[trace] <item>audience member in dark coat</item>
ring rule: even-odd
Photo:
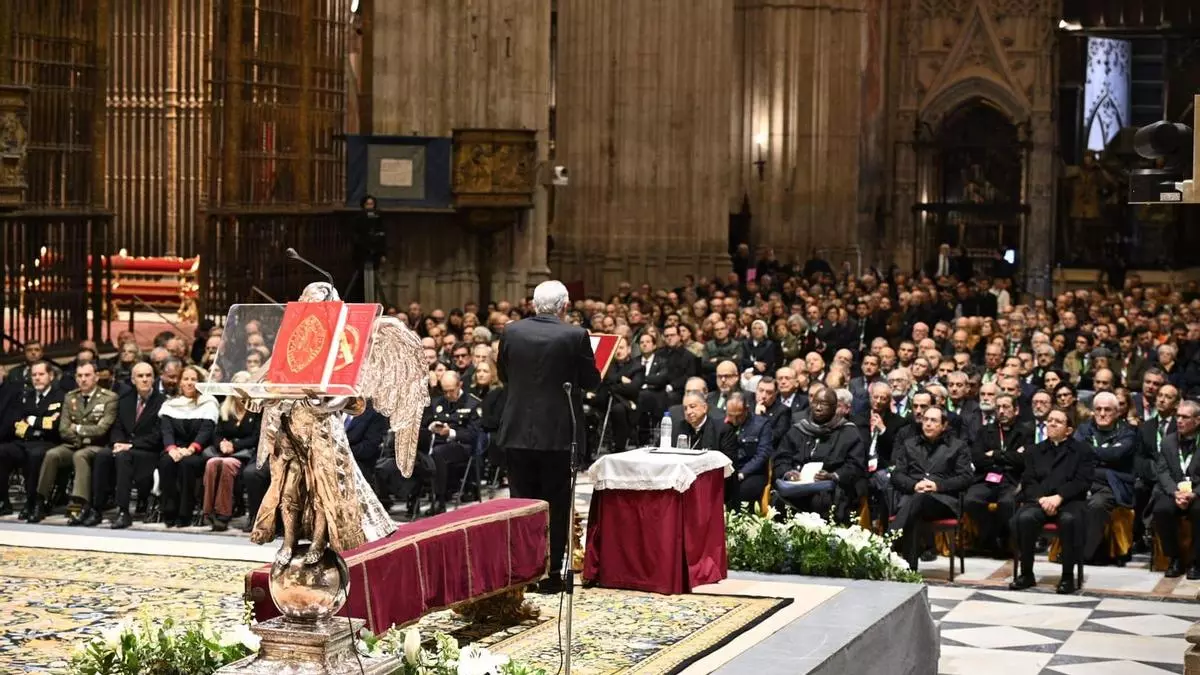
[[[248,410],[241,396],[228,396],[222,404],[213,446],[205,450],[204,487],[204,498],[201,511],[206,522],[212,526],[213,531],[226,531],[232,518],[235,503],[240,501],[237,488],[237,480],[246,464],[256,461],[262,414]],[[244,377],[248,382],[249,376],[243,372],[236,375],[233,382],[237,382]]]
[[[751,414],[745,395],[738,394],[733,396],[727,405],[725,422],[737,436],[737,450],[733,460],[734,472],[727,481],[733,483],[725,489],[727,508],[736,509],[744,502],[755,503],[761,498],[767,479],[767,463],[773,450],[771,434],[767,418]]]
[[[894,452],[895,467],[891,475],[892,485],[900,495],[897,515],[890,525],[890,530],[903,530],[899,544],[913,571],[917,569],[919,546],[925,539],[924,524],[929,521],[959,516],[959,496],[971,485],[972,471],[970,452],[965,443],[948,435],[948,417],[943,409],[931,407],[921,414],[921,434],[908,440]]]
[[[375,467],[382,454],[382,446],[388,430],[389,422],[387,418],[377,412],[369,403],[364,412],[356,417],[347,415],[345,422],[345,433],[355,460],[368,483],[375,485]]]
[[[1048,414],[1046,424],[1048,439],[1028,450],[1018,499],[1019,505],[1011,526],[1016,536],[1020,570],[1010,585],[1011,590],[1020,590],[1034,586],[1036,582],[1033,571],[1034,548],[1046,522],[1057,522],[1059,540],[1063,543],[1059,559],[1063,569],[1057,592],[1065,594],[1075,591],[1074,567],[1081,554],[1080,548],[1083,542],[1087,503],[1087,493],[1095,471],[1096,455],[1087,444],[1071,436],[1073,429],[1072,412],[1056,408]]]
[[[829,388],[820,388],[811,400],[811,418],[803,419],[789,429],[773,459],[773,473],[777,481],[797,483],[806,464],[818,462],[822,465],[813,478],[814,483],[829,482],[827,489],[812,491],[803,487],[790,496],[781,492],[782,499],[797,510],[825,515],[833,506],[838,522],[847,522],[850,508],[857,496],[856,485],[866,474],[866,450],[859,432],[853,423],[837,414],[837,401],[835,392]]]
[[[758,383],[754,399],[754,416],[759,417],[764,417],[770,434],[770,439],[773,448],[777,448],[792,425],[792,411],[778,400],[777,382],[771,376],[764,376]]]
[[[119,398],[117,417],[110,432],[110,445],[99,452],[95,458],[92,475],[92,503],[102,510],[113,495],[114,484],[118,516],[111,524],[111,529],[123,529],[133,524],[130,511],[131,489],[137,487],[139,509],[144,512],[153,484],[153,475],[163,451],[162,430],[158,412],[167,398],[153,389],[154,375],[152,366],[146,362],[133,365],[130,378],[132,388]]]
[[[964,508],[980,529],[980,543],[998,552],[1009,551],[1007,529],[1016,507],[1016,490],[1020,483],[1027,451],[1034,446],[1032,428],[1016,421],[1017,411],[1015,398],[1003,393],[996,400],[996,422],[984,428],[972,444],[971,453],[974,469],[973,485],[965,492]],[[993,513],[989,507],[996,503],[996,509]]]
[[[716,411],[711,410],[699,394],[686,393],[684,397],[683,406],[683,420],[674,431],[676,436],[684,435],[689,448],[719,451],[735,461],[738,450],[738,442],[736,432],[724,422],[723,415],[718,417]]]
[[[759,319],[753,322],[751,328],[751,339],[744,341],[745,353],[745,363],[741,364],[742,369],[753,369],[756,375],[769,375],[774,373],[783,362],[783,352],[778,342],[769,338],[767,324],[763,320]]]
[[[27,367],[29,383],[28,388],[24,379],[8,379],[12,386],[21,388],[19,414],[13,422],[12,433],[14,437],[11,442],[0,444],[0,484],[5,490],[5,499],[0,504],[0,511],[6,510],[11,513],[11,507],[6,508],[9,480],[12,470],[23,469],[26,502],[18,518],[25,521],[29,518],[37,501],[37,486],[45,454],[60,442],[58,421],[62,411],[64,392],[53,384],[53,374],[47,362],[39,362]]]
[[[637,403],[641,386],[644,382],[644,373],[640,363],[630,358],[630,347],[622,338],[616,347],[614,359],[609,365],[601,384],[595,395],[594,404],[601,416],[607,414],[613,449],[619,451],[626,450],[631,440],[636,441],[635,432],[637,428],[638,414]]]
[[[1200,579],[1200,499],[1196,498],[1194,488],[1200,485],[1200,462],[1196,458],[1198,431],[1200,427],[1200,403],[1185,401],[1179,405],[1177,416],[1178,431],[1164,438],[1161,452],[1156,455],[1154,476],[1155,481],[1151,507],[1153,514],[1153,523],[1164,553],[1170,559],[1165,577],[1172,578],[1182,575],[1182,552],[1179,534],[1181,519],[1186,516],[1191,528],[1191,563],[1186,575],[1190,580]]]
[[[1079,425],[1074,438],[1093,448],[1096,457],[1095,470],[1087,503],[1086,535],[1083,553],[1085,560],[1092,560],[1103,541],[1104,530],[1114,508],[1118,505],[1132,508],[1134,504],[1134,490],[1136,443],[1134,431],[1122,420],[1118,420],[1118,401],[1112,393],[1100,392],[1093,400],[1093,418]]]

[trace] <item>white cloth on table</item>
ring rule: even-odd
[[[604,455],[589,467],[588,472],[595,490],[673,490],[685,493],[700,474],[717,469],[723,469],[723,474],[726,478],[733,474],[732,462],[725,454],[714,451],[708,451],[701,454],[675,454],[667,452],[650,452],[647,447],[619,453]]]

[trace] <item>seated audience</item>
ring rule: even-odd
[[[819,387],[812,392],[810,400],[810,416],[802,419],[785,434],[772,461],[776,494],[789,506],[801,512],[814,512],[824,516],[833,508],[837,521],[845,523],[858,495],[857,485],[866,473],[866,451],[860,434],[852,422],[839,413],[836,391],[828,387]],[[821,464],[808,483],[797,485],[807,465]]]
[[[11,473],[18,468],[22,470],[26,495],[24,505],[18,516],[19,520],[29,520],[38,506],[41,510],[40,516],[44,516],[47,505],[41,504],[37,489],[43,461],[47,452],[61,441],[58,422],[62,414],[64,392],[53,384],[53,372],[47,362],[41,361],[23,367],[29,378],[29,384],[20,398],[20,414],[13,423],[13,441],[0,446],[0,485],[6,490],[4,504],[8,503],[7,490]],[[25,380],[9,378],[9,382],[22,387]],[[37,348],[36,353],[41,355],[40,346],[33,343]],[[26,358],[31,352],[27,348]]]
[[[195,386],[205,378],[203,371],[197,366],[187,366],[180,376],[179,395],[169,399],[161,406],[160,416],[164,449],[158,462],[159,488],[161,492],[161,518],[168,527],[184,527],[192,525],[196,482],[203,476],[206,461],[204,452],[212,447],[220,406],[212,395],[201,393]]]
[[[1092,407],[1093,417],[1079,425],[1074,437],[1091,448],[1096,456],[1095,470],[1087,503],[1086,535],[1083,553],[1085,560],[1092,560],[1096,555],[1104,538],[1105,528],[1114,509],[1118,505],[1130,508],[1134,507],[1135,434],[1124,421],[1118,418],[1118,401],[1113,393],[1101,392],[1094,397]]]
[[[725,491],[727,509],[736,509],[743,503],[756,503],[761,498],[767,483],[767,462],[773,450],[772,437],[768,418],[750,413],[744,393],[734,393],[727,404],[724,423],[737,435],[737,449],[733,461],[734,473],[727,479]]]
[[[213,531],[221,532],[227,530],[234,511],[235,491],[238,486],[238,479],[245,465],[256,460],[260,430],[261,414],[247,410],[245,399],[238,395],[229,395],[221,405],[214,438],[216,443],[204,451],[205,464],[203,478],[204,495],[201,510],[203,522],[210,525]],[[233,384],[249,382],[252,376],[247,371],[240,371],[231,378]]]
[[[1162,547],[1163,553],[1169,560],[1165,575],[1169,579],[1183,575],[1183,564],[1180,537],[1180,526],[1186,516],[1191,533],[1191,562],[1187,571],[1187,578],[1193,580],[1200,579],[1200,503],[1194,491],[1195,487],[1200,487],[1200,462],[1196,461],[1197,437],[1200,426],[1200,404],[1189,400],[1180,403],[1176,417],[1177,431],[1164,439],[1161,452],[1156,455],[1154,474],[1155,482],[1151,504],[1154,528]]]
[[[929,521],[959,517],[959,497],[971,484],[973,472],[969,450],[965,443],[947,434],[949,418],[943,409],[930,407],[921,415],[921,433],[894,450],[895,467],[890,477],[893,486],[900,495],[897,514],[890,526],[891,531],[900,530],[902,534],[898,543],[911,568],[916,571],[918,553],[925,540],[924,524]]]
[[[79,387],[64,397],[63,413],[58,422],[61,444],[48,451],[42,464],[38,485],[38,502],[30,516],[29,523],[39,522],[52,510],[51,495],[60,472],[73,466],[75,474],[73,497],[77,509],[69,521],[69,525],[96,524],[100,521],[99,505],[92,503],[90,497],[92,463],[95,457],[108,442],[109,431],[116,418],[118,397],[114,392],[97,387],[94,361],[83,361],[77,365],[74,375]]]
[[[1020,484],[1026,453],[1034,444],[1032,430],[1017,420],[1019,414],[1018,399],[1009,394],[1001,394],[996,397],[995,422],[984,427],[978,437],[972,440],[971,452],[974,469],[973,483],[965,494],[964,507],[978,528],[982,545],[995,553],[1006,555],[1009,550],[1007,529],[1015,508],[1016,489]],[[994,504],[995,512],[989,507]]]
[[[1012,525],[1017,544],[1018,564],[1010,590],[1022,590],[1036,585],[1034,570],[1034,550],[1046,522],[1056,523],[1061,544],[1060,561],[1062,571],[1057,593],[1068,594],[1076,591],[1074,573],[1084,539],[1084,521],[1087,517],[1087,492],[1095,474],[1096,455],[1086,443],[1071,435],[1074,429],[1070,410],[1055,408],[1046,417],[1047,439],[1033,447],[1026,458],[1020,491],[1017,498],[1019,504]]]
[[[134,365],[131,371],[131,389],[119,397],[117,413],[110,435],[111,444],[98,453],[94,462],[91,486],[91,499],[97,510],[103,509],[115,492],[118,515],[111,525],[112,529],[123,529],[133,525],[130,511],[131,489],[137,486],[139,510],[144,513],[153,484],[154,472],[162,452],[162,428],[158,413],[166,397],[154,389],[154,374],[151,364],[142,362]],[[94,517],[82,524],[90,527],[100,523]]]

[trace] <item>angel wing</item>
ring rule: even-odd
[[[420,338],[399,320],[393,317],[385,316],[376,320],[373,330],[373,341],[360,377],[360,394],[371,399],[374,408],[389,419],[389,426],[394,435],[396,460],[402,474],[406,478],[411,476],[416,453],[422,415],[429,402],[426,367]]]

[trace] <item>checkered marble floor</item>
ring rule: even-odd
[[[992,590],[931,585],[928,590],[933,616],[940,626],[942,645],[939,673],[943,675],[1050,675],[1160,675],[1183,672],[1184,634],[1191,624],[1200,619],[1200,604],[1167,600],[1139,600],[1078,595],[1060,596],[1052,592]]]

